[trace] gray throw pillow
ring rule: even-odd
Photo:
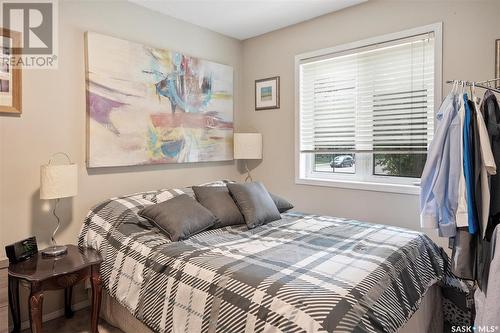
[[[250,182],[252,183],[238,184],[227,184],[230,193],[243,215],[249,229],[280,219],[281,217],[276,205],[268,192],[262,183],[258,182]]]
[[[214,227],[221,227],[244,224],[245,221],[240,211],[233,200],[226,186],[193,186],[192,188],[198,202],[213,213],[217,217],[218,221]]]
[[[217,219],[212,213],[187,194],[182,194],[166,201],[146,207],[137,213],[142,217],[145,218],[155,225],[173,241],[183,240],[188,238],[211,227],[216,223]]]
[[[285,199],[279,196],[269,192],[269,193],[277,208],[280,213],[283,213],[295,207],[293,205]]]

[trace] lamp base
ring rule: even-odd
[[[64,255],[67,253],[67,247],[62,245],[54,245],[56,246],[51,246],[41,251],[42,255],[48,257],[55,257],[59,256]]]
[[[245,168],[247,173],[247,177],[245,178],[245,182],[248,182],[249,179],[251,183],[252,181],[253,183],[253,180],[251,176],[250,171],[247,164],[247,162],[245,159]]]

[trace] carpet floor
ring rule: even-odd
[[[46,332],[69,333],[79,333],[90,332],[90,308],[86,308],[75,312],[73,318],[69,319],[62,317],[43,323],[43,331]],[[121,330],[109,324],[102,319],[99,319],[99,333],[124,333]],[[22,333],[26,333],[30,332],[30,328],[26,330],[22,331]]]

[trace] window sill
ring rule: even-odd
[[[330,187],[351,189],[369,191],[393,193],[413,195],[420,195],[420,186],[416,185],[396,184],[384,183],[368,182],[364,182],[349,180],[334,180],[311,178],[296,178],[295,183],[301,185],[306,185]]]

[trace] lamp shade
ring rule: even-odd
[[[259,133],[234,133],[234,159],[262,159],[262,135]]]
[[[41,166],[40,177],[41,177],[40,194],[40,199],[55,199],[76,196],[78,187],[77,180],[77,164],[64,164],[60,165],[49,164]]]

